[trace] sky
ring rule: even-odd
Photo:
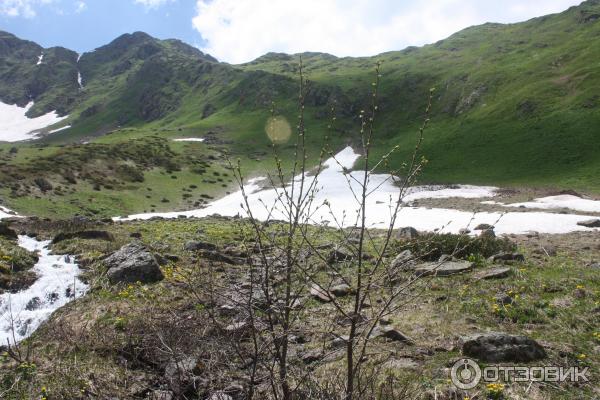
[[[0,30],[4,30],[47,47],[59,45],[80,52],[90,51],[109,42],[121,34],[141,30],[161,39],[176,38],[195,46],[221,60],[236,64],[250,61],[270,51],[292,53],[307,51],[327,52],[339,56],[370,56],[384,52],[432,43],[469,26],[490,22],[513,23],[539,16],[562,11],[571,6],[579,4],[581,0],[362,0],[88,0],[0,0]]]

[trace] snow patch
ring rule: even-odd
[[[50,241],[40,241],[27,236],[19,236],[18,240],[20,246],[30,251],[39,251],[39,260],[32,270],[39,278],[28,288],[16,293],[7,293],[0,295],[0,343],[17,342],[31,335],[39,326],[44,321],[56,310],[76,298],[84,295],[88,291],[88,286],[79,280],[78,276],[81,271],[70,255],[53,255],[48,248]]]
[[[71,125],[67,125],[50,131],[47,133],[50,134],[55,133],[63,130],[71,128]]]
[[[37,65],[41,65],[42,63],[42,59],[43,61],[44,54],[42,53],[39,57],[38,55],[38,60],[36,64]]]
[[[464,228],[471,228],[481,223],[495,224],[498,234],[523,233],[534,231],[545,233],[565,233],[578,230],[591,230],[577,225],[577,222],[590,218],[585,216],[545,213],[476,213],[465,211],[437,208],[410,207],[404,206],[397,214],[396,227],[411,226],[419,230],[457,233]],[[315,184],[318,189],[310,213],[312,223],[319,224],[323,223],[333,226],[352,226],[358,223],[358,208],[355,196],[359,193],[359,183],[363,174],[359,171],[347,172],[359,157],[349,146],[334,157],[326,160]],[[401,191],[394,183],[395,176],[381,174],[372,174],[368,186],[369,195],[367,201],[367,226],[374,228],[386,228],[392,219],[395,203]],[[206,208],[181,212],[153,213],[136,214],[124,218],[118,217],[114,220],[145,220],[153,217],[176,218],[181,215],[188,217],[203,217],[215,214],[226,216],[246,215],[240,206],[244,200],[241,192],[237,191],[209,204]],[[259,182],[265,178],[255,178],[248,181],[245,188],[254,218],[261,220],[270,219],[285,219],[281,210],[282,189],[262,189]],[[404,201],[427,198],[439,198],[462,197],[473,198],[494,196],[495,188],[461,185],[452,188],[420,187],[410,188],[403,197]],[[315,176],[306,176],[305,186],[314,182]]]
[[[173,141],[178,142],[202,142],[206,139],[202,138],[175,138],[177,139],[173,139]]]
[[[600,201],[585,199],[571,195],[557,195],[555,196],[550,196],[541,198],[537,198],[529,202],[515,203],[510,204],[496,203],[506,207],[518,207],[544,209],[558,209],[565,208],[578,211],[587,212],[600,212]]]
[[[25,115],[34,104],[33,102],[28,103],[26,107],[20,107],[16,105],[10,105],[0,102],[0,141],[14,142],[17,141],[32,139],[36,136],[34,132],[59,122],[68,116],[61,117],[54,111],[35,118],[29,118]]]

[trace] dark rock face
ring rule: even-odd
[[[600,227],[600,219],[591,219],[589,220],[581,221],[577,223],[577,225],[589,228],[596,228]]]
[[[391,269],[398,269],[405,270],[410,269],[414,266],[416,258],[410,250],[404,250],[395,257],[392,261],[390,265]]]
[[[524,336],[517,336],[504,333],[485,333],[466,340],[463,344],[462,351],[464,355],[476,358],[482,361],[489,362],[528,362],[543,359],[547,356],[543,347],[534,340]]]
[[[53,238],[52,243],[55,244],[65,240],[77,238],[82,239],[96,239],[109,241],[113,241],[114,239],[112,235],[109,232],[101,230],[87,230],[89,231],[70,232],[66,233],[62,232],[57,235]]]
[[[478,225],[473,229],[476,230],[486,230],[493,229],[493,226],[489,224],[483,223]]]
[[[144,245],[135,242],[124,246],[104,260],[105,265],[109,268],[107,274],[109,279],[112,284],[121,283],[135,283],[133,282],[150,283],[159,281],[164,278],[155,257],[148,251]]]
[[[9,224],[5,222],[0,222],[0,236],[10,239],[17,239],[17,233],[13,229],[9,227]]]
[[[184,245],[184,249],[188,251],[210,250],[216,250],[217,246],[211,243],[199,241],[189,241]]]

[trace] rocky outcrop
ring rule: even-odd
[[[462,351],[464,355],[476,358],[479,360],[487,362],[529,362],[546,358],[546,352],[542,346],[534,340],[525,336],[518,336],[505,333],[486,333],[474,336],[465,340],[462,347]]]
[[[423,276],[433,275],[440,276],[447,276],[451,275],[458,274],[470,271],[473,267],[474,263],[466,261],[445,261],[441,262],[433,262],[421,264],[416,266],[414,270],[416,275]]]
[[[578,222],[577,221],[577,225],[589,228],[599,228],[600,226],[600,219],[588,219],[590,220],[586,220]]]
[[[107,275],[111,284],[122,283],[132,283],[136,282],[147,283],[157,282],[163,279],[163,275],[153,254],[142,244],[137,242],[133,242],[124,246],[104,260],[104,264],[108,267]]]
[[[113,241],[114,239],[112,235],[108,232],[103,230],[85,230],[87,231],[67,232],[62,232],[56,235],[52,240],[52,244],[55,244],[65,240],[72,239],[95,239],[109,241]]]

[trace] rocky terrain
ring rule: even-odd
[[[83,278],[91,287],[90,293],[57,311],[33,336],[19,345],[21,353],[30,352],[27,361],[4,355],[0,391],[4,398],[49,398],[246,399],[251,387],[258,398],[269,395],[269,378],[262,366],[252,375],[251,332],[262,322],[249,320],[245,303],[252,298],[261,303],[260,292],[253,288],[251,271],[257,268],[255,246],[247,219],[215,218],[123,222],[20,220],[10,223],[13,230],[42,238],[54,238],[53,252],[77,255],[78,262],[85,270]],[[385,262],[400,269],[395,286],[418,278],[414,286],[401,297],[393,311],[374,320],[370,310],[376,309],[377,294],[371,299],[373,308],[364,310],[364,324],[374,323],[367,365],[378,372],[376,383],[385,392],[387,379],[395,379],[397,391],[382,398],[478,399],[493,398],[568,399],[597,397],[597,369],[600,363],[599,306],[600,240],[596,232],[551,235],[529,234],[497,239],[486,233],[479,237],[428,234],[405,228],[396,232]],[[334,298],[343,303],[352,298],[353,286],[325,278],[317,288],[309,282],[298,282],[297,320],[290,338],[290,367],[296,380],[309,371],[316,387],[325,390],[324,382],[333,383],[343,363],[347,322],[332,319]],[[486,364],[590,366],[590,383],[536,384],[504,383],[501,388],[483,385],[462,392],[449,383],[450,366],[464,355]],[[334,272],[356,267],[333,230],[322,234],[320,248]],[[383,232],[373,231],[374,238]]]

